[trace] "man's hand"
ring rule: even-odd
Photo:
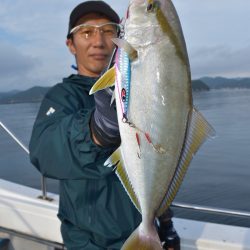
[[[158,218],[158,232],[160,239],[163,244],[163,249],[168,250],[180,250],[180,239],[178,235],[173,226],[173,223],[171,219],[173,215],[172,216],[172,212],[169,208],[163,215]]]
[[[113,92],[111,89],[105,89],[99,91],[94,94],[95,104],[96,104],[96,108],[91,118],[90,125],[93,136],[95,143],[100,145],[104,147],[119,146],[120,144],[120,136],[117,118],[116,106],[114,101],[111,105],[111,100]]]

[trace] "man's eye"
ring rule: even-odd
[[[81,29],[80,33],[84,35],[89,35],[93,34],[94,30],[93,29],[85,28],[86,29]]]
[[[104,29],[103,32],[104,34],[109,35],[114,35],[115,33],[116,32],[112,29]]]

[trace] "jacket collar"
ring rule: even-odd
[[[97,80],[98,80],[98,77],[90,77],[82,75],[74,74],[73,74],[68,77],[63,79],[63,82],[66,83],[71,83],[75,84],[80,85],[85,88],[89,91]]]

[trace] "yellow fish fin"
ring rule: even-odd
[[[207,122],[200,112],[198,112],[194,107],[188,120],[188,124],[186,134],[185,142],[182,149],[178,165],[175,173],[173,178],[171,182],[166,196],[162,202],[157,212],[157,216],[161,216],[164,212],[170,205],[174,199],[177,193],[185,175],[189,165],[194,155],[207,138],[215,136],[215,131],[211,125]]]
[[[125,242],[121,249],[122,250],[161,250],[163,249],[158,235],[156,230],[153,226],[150,230],[150,233],[147,235],[144,234],[143,230],[140,230],[140,225],[130,236]]]
[[[108,70],[105,74],[101,76],[93,86],[90,91],[89,94],[91,95],[98,91],[109,87],[114,86],[115,82],[115,68],[114,66]]]
[[[128,55],[130,60],[133,61],[137,59],[138,57],[138,53],[136,49],[132,47],[133,46],[126,41],[127,40],[117,38],[113,38],[112,40],[118,47],[123,49]]]
[[[124,187],[130,198],[135,206],[140,213],[141,211],[141,210],[139,202],[136,194],[135,193],[131,183],[129,179],[126,171],[124,167],[124,162],[122,156],[121,150],[119,147],[108,159],[104,164],[104,165],[108,167],[116,165],[116,170],[115,170],[117,175]]]

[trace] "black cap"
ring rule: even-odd
[[[76,6],[73,10],[70,15],[68,31],[67,38],[71,37],[70,36],[70,32],[75,26],[78,20],[85,15],[91,13],[100,13],[111,19],[109,20],[115,23],[119,23],[120,21],[120,19],[118,15],[108,4],[103,1],[86,1]]]

